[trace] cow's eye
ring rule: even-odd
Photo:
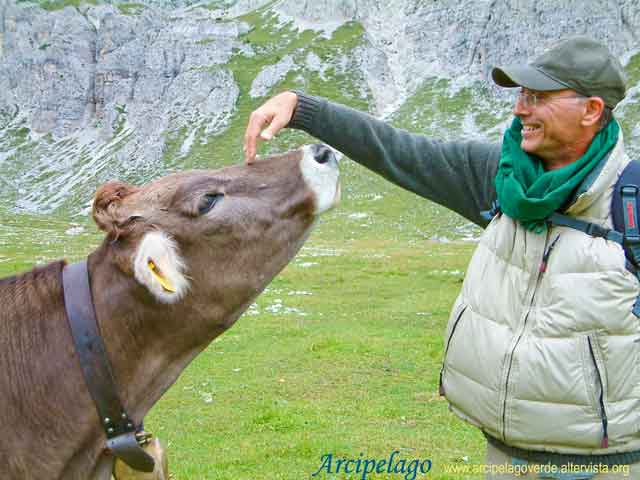
[[[203,196],[199,204],[198,209],[199,214],[203,215],[209,212],[217,203],[221,201],[224,195],[220,193],[214,193],[210,194],[207,194]]]

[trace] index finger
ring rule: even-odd
[[[244,144],[245,160],[247,164],[252,163],[255,158],[258,138],[263,126],[267,121],[266,116],[254,111],[250,116],[249,122],[245,131]]]

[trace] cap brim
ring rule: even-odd
[[[518,87],[523,87],[531,90],[544,91],[552,91],[571,88],[563,84],[542,73],[533,67],[528,65],[514,65],[505,67],[495,67],[492,71],[492,77],[495,83],[500,86],[509,88]]]

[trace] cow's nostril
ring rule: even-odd
[[[313,152],[315,160],[320,164],[324,164],[329,162],[333,159],[335,159],[335,155],[333,151],[327,145],[321,144],[314,144],[313,147]]]

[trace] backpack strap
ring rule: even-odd
[[[616,230],[603,227],[597,224],[584,221],[565,215],[556,212],[549,216],[546,220],[551,225],[568,227],[573,229],[581,231],[593,237],[602,238],[615,242],[621,245],[624,245],[624,235]]]
[[[623,247],[626,259],[626,267],[640,280],[640,218],[638,214],[638,208],[640,189],[640,161],[632,160],[624,169],[615,184],[612,196],[611,211],[613,229],[609,229],[597,224],[588,222],[555,212],[546,219],[547,224],[567,227],[581,231],[593,237],[602,238],[618,243]],[[500,205],[497,200],[492,203],[490,210],[482,211],[481,215],[485,220],[489,221],[496,215],[501,213]],[[633,314],[640,319],[640,292],[632,309]],[[600,165],[598,172],[602,169]]]
[[[624,169],[614,187],[611,209],[614,228],[624,233],[624,243],[623,247],[628,261],[632,266],[632,270],[640,281],[640,231],[638,223],[638,195],[640,191],[640,161],[633,160]],[[640,318],[640,294],[633,307],[633,313]]]
[[[555,212],[546,219],[546,223],[557,226],[564,226],[581,231],[593,237],[598,237],[613,241],[624,246],[625,237],[622,233],[613,229],[608,229],[597,224],[584,221],[565,215]],[[501,213],[499,203],[494,201],[490,210],[481,211],[482,217],[490,221],[496,215]],[[640,248],[640,236],[638,239]]]
[[[547,218],[547,222],[552,225],[569,227],[570,228],[581,231],[593,237],[600,238],[616,242],[622,246],[625,252],[627,259],[627,268],[640,280],[640,270],[638,267],[638,261],[640,258],[640,237],[637,233],[637,210],[635,197],[634,193],[632,208],[631,206],[629,210],[629,215],[624,217],[630,222],[630,225],[635,225],[636,234],[629,236],[620,232],[615,229],[608,229],[597,224],[584,221],[565,215],[555,213]],[[634,304],[632,311],[636,317],[640,317],[640,293]]]
[[[638,212],[638,195],[640,191],[640,161],[631,161],[625,168],[614,185],[611,206],[613,229],[608,229],[602,226],[557,213],[552,214],[546,221],[553,225],[564,226],[581,231],[593,237],[598,237],[613,241],[621,245],[625,253],[627,269],[631,271],[640,280],[640,230]],[[640,293],[634,304],[632,311],[635,316],[640,318]]]

